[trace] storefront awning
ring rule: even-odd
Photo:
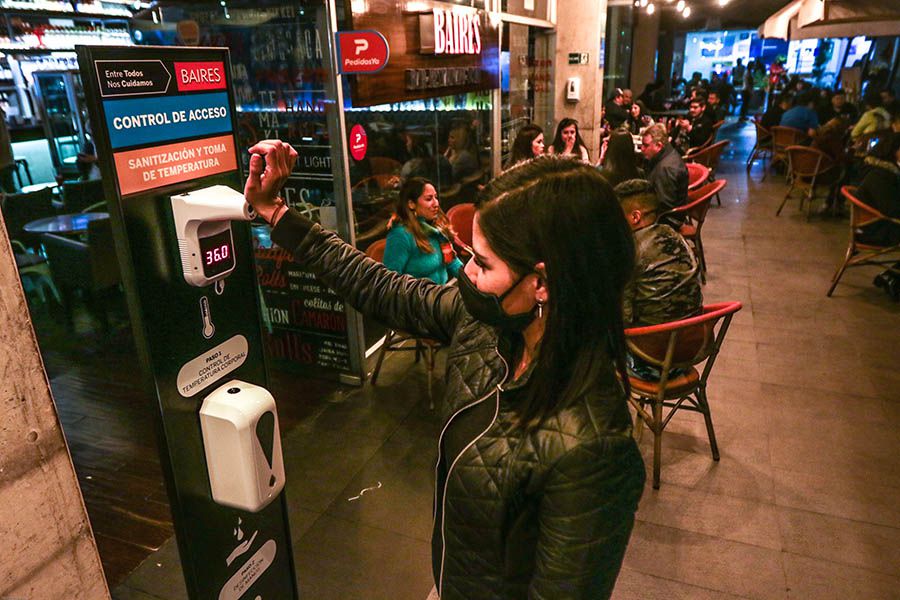
[[[789,39],[790,27],[791,22],[798,14],[803,4],[804,0],[794,0],[768,18],[759,28],[759,36],[766,38],[770,38]]]
[[[761,37],[772,37],[789,40],[820,38],[831,38],[852,37],[860,35],[871,36],[885,36],[900,35],[900,6],[879,0],[794,0],[767,19],[759,29]]]

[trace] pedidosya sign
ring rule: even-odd
[[[338,62],[340,72],[344,74],[366,74],[378,72],[387,65],[389,58],[389,49],[388,42],[382,34],[373,30],[336,32],[336,46],[338,50]]]

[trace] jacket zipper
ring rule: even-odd
[[[443,576],[446,554],[445,522],[446,514],[446,498],[448,486],[453,468],[463,454],[467,450],[489,431],[495,422],[499,413],[500,395],[502,385],[509,373],[509,365],[495,346],[494,348],[505,367],[505,372],[495,390],[481,398],[457,410],[448,420],[444,426],[439,437],[439,444],[438,461],[435,468],[436,481],[441,458],[442,441],[445,431],[455,417],[461,412],[486,400],[492,395],[496,395],[495,411],[491,421],[486,428],[459,452],[450,465],[447,472],[442,497],[442,511],[441,534],[442,549],[441,564],[437,586],[438,596],[442,593]],[[433,531],[436,518],[437,504],[437,498],[435,498],[433,521]]]

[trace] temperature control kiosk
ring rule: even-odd
[[[285,481],[275,398],[268,392],[262,351],[257,289],[248,221],[255,216],[242,197],[243,181],[236,152],[236,124],[228,49],[152,47],[131,48],[77,47],[78,58],[98,154],[142,370],[159,408],[159,446],[188,594],[193,600],[255,598],[287,600],[298,597],[283,486]]]

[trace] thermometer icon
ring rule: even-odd
[[[205,295],[200,300],[201,318],[202,316],[203,326],[202,335],[207,339],[211,338],[215,332],[215,327],[212,322],[208,299]]]

